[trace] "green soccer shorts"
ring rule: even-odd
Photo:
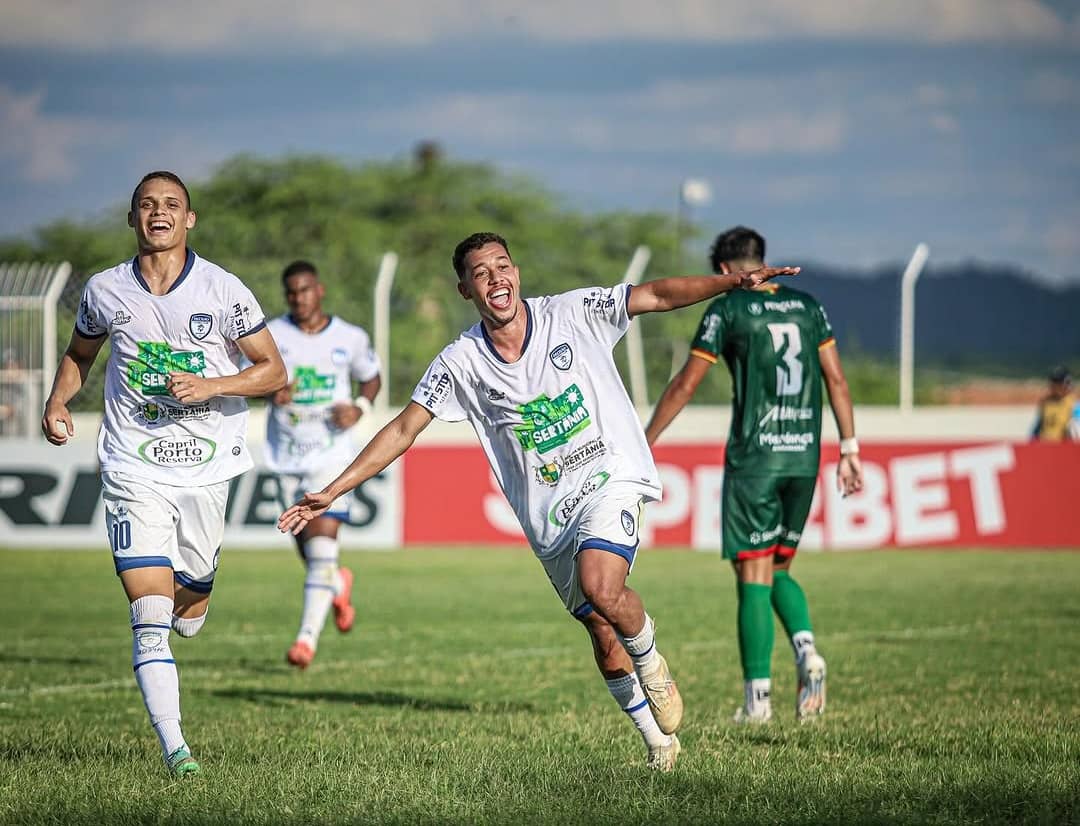
[[[722,493],[722,522],[723,558],[731,560],[753,559],[771,554],[786,558],[794,555],[810,510],[817,477],[757,476],[727,472],[724,478]]]

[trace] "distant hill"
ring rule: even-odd
[[[1039,284],[1018,269],[980,264],[964,264],[944,267],[927,267],[916,287],[916,359],[920,364],[962,369],[979,368],[1011,373],[1029,372],[1041,375],[1056,363],[1080,366],[1080,286],[1057,289]],[[825,305],[844,352],[860,352],[895,358],[899,349],[900,266],[856,273],[824,265],[807,265],[798,280]]]

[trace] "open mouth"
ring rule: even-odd
[[[489,294],[488,299],[490,305],[493,309],[500,310],[509,308],[511,304],[511,291],[506,288],[502,288],[496,290]]]
[[[150,234],[167,234],[171,229],[171,225],[165,221],[153,221],[149,223],[148,228]]]

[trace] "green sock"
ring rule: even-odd
[[[812,632],[807,600],[801,586],[783,569],[774,572],[771,600],[772,606],[782,623],[790,639],[798,632]]]
[[[774,626],[770,601],[771,586],[762,584],[738,582],[738,616],[737,621],[740,652],[745,680],[769,678],[774,635]]]

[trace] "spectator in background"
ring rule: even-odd
[[[29,374],[23,367],[14,348],[4,348],[0,365],[0,436],[24,436],[29,435],[23,431],[20,413],[25,409],[28,393]]]
[[[1032,439],[1041,441],[1056,442],[1071,440],[1080,440],[1080,398],[1073,390],[1071,375],[1066,367],[1060,366],[1050,372],[1048,393],[1038,403],[1036,421],[1031,434]]]

